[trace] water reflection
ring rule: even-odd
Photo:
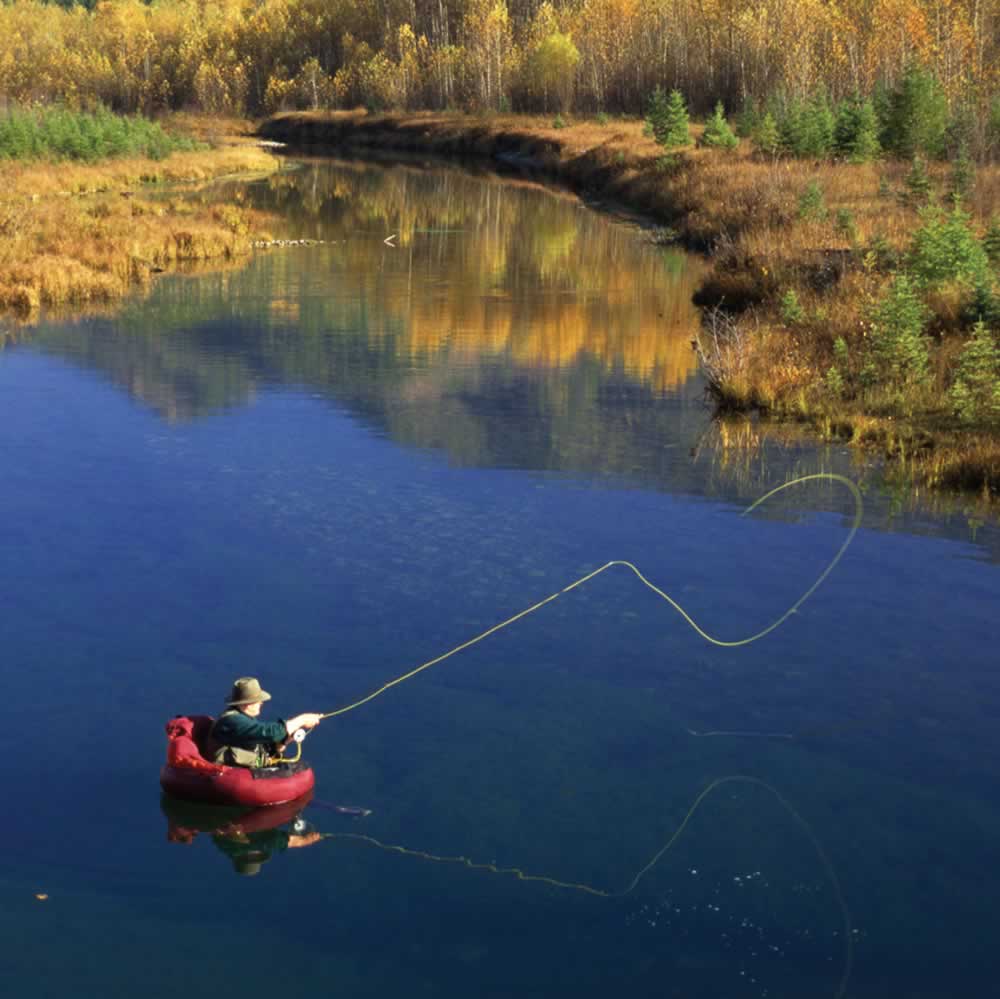
[[[261,251],[246,269],[204,276],[198,282],[169,278],[114,320],[74,329],[46,329],[41,339],[46,347],[73,354],[105,372],[171,420],[191,419],[224,406],[252,401],[256,385],[266,378],[333,389],[346,352],[366,361],[368,369],[401,380],[402,397],[415,402],[440,398],[456,365],[466,369],[466,382],[491,360],[501,359],[523,372],[545,373],[586,365],[597,382],[615,376],[659,394],[685,386],[697,368],[690,342],[697,314],[690,301],[701,266],[681,253],[650,248],[637,233],[586,211],[576,200],[537,188],[454,171],[322,162],[241,188],[241,197],[259,209],[284,213],[284,234],[322,240],[324,245]],[[214,197],[234,198],[233,188],[216,189]],[[236,346],[250,349],[250,357],[237,357]],[[395,233],[396,247],[383,242]]]
[[[704,266],[698,259],[653,246],[635,228],[619,225],[583,207],[576,198],[532,183],[451,168],[325,160],[306,162],[255,183],[226,183],[192,193],[191,198],[239,201],[273,218],[276,237],[319,241],[314,245],[260,250],[247,266],[161,280],[147,297],[134,300],[116,315],[42,327],[30,335],[32,344],[101,373],[172,424],[193,421],[226,409],[252,405],[262,391],[285,388],[331,400],[400,445],[444,451],[452,465],[517,468],[618,477],[634,483],[750,501],[780,481],[817,470],[842,472],[872,483],[887,499],[871,506],[892,526],[939,530],[910,516],[914,508],[953,518],[952,532],[978,532],[982,521],[970,502],[915,495],[906,483],[886,487],[879,467],[863,456],[797,439],[793,430],[769,429],[766,440],[749,421],[732,433],[707,410],[690,338],[700,316],[690,302]],[[975,540],[994,551],[1000,543],[988,530]],[[30,337],[20,330],[8,342],[14,350]]]
[[[273,856],[287,850],[311,846],[321,841],[321,835],[309,825],[302,814],[314,796],[310,792],[292,802],[249,810],[229,807],[221,807],[187,802],[164,795],[161,799],[161,809],[167,821],[167,840],[172,843],[191,845],[201,834],[210,837],[212,843],[231,863],[235,873],[244,876],[255,876]]]

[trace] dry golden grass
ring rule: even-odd
[[[279,163],[273,156],[249,144],[196,152],[177,153],[163,160],[127,159],[92,165],[6,163],[0,169],[0,307],[25,317],[43,306],[108,302],[124,296],[134,284],[148,281],[153,273],[175,266],[180,261],[233,258],[249,253],[253,237],[260,237],[261,218],[241,208],[194,205],[181,200],[155,200],[143,196],[139,184],[203,181],[225,175],[274,171]]]

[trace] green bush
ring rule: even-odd
[[[868,161],[876,158],[882,152],[878,137],[878,121],[872,101],[855,97],[840,104],[837,110],[833,138],[833,146],[836,153],[855,163]]]
[[[747,98],[736,117],[735,134],[741,138],[750,138],[755,135],[762,122],[762,117],[752,99]]]
[[[555,129],[561,129],[567,127],[567,124],[561,113],[558,113],[553,121],[552,126]]]
[[[819,92],[805,102],[793,101],[787,105],[778,123],[783,148],[794,156],[819,158],[827,156],[833,150],[835,119],[824,93]]]
[[[973,329],[972,335],[959,357],[956,367],[954,380],[948,394],[949,402],[957,416],[965,423],[992,422],[1000,419],[1000,347],[994,334],[984,322],[978,322]]]
[[[907,268],[921,285],[930,286],[949,280],[960,280],[972,284],[982,282],[989,271],[989,261],[983,245],[972,230],[970,217],[958,203],[947,216],[938,205],[934,204],[923,209],[920,213],[922,224],[915,233],[907,257]]]
[[[984,322],[993,327],[1000,326],[1000,302],[989,276],[985,276],[976,282],[970,299],[963,310],[962,319],[963,323],[971,326],[978,322]]]
[[[970,200],[974,192],[975,184],[975,166],[968,153],[968,146],[964,142],[959,145],[956,155],[952,162],[951,179],[951,193],[953,197],[966,201]]]
[[[734,149],[739,145],[739,140],[731,128],[725,116],[724,106],[721,101],[716,104],[713,114],[706,124],[701,140],[701,144],[708,147],[727,149]]]
[[[667,96],[661,88],[657,87],[651,98],[646,120],[654,137],[659,144],[668,148],[690,144],[689,119],[683,96],[679,90],[673,90]]]
[[[805,319],[805,313],[800,303],[795,290],[790,288],[781,299],[780,310],[782,320],[786,325],[793,326],[800,324]]]
[[[753,134],[754,144],[758,152],[768,156],[777,156],[782,147],[781,134],[774,116],[768,111],[762,117]]]
[[[597,112],[596,119],[597,123],[603,127],[609,124],[611,119],[607,113],[603,111]]]
[[[995,213],[991,218],[983,239],[983,246],[990,263],[995,266],[1000,262],[1000,218]]]
[[[880,384],[903,388],[926,383],[929,373],[929,354],[927,338],[923,335],[929,314],[917,292],[916,287],[907,275],[901,273],[892,281],[885,296],[874,308],[869,317],[868,354],[863,372],[865,384],[871,386]]]
[[[197,148],[197,144],[191,140],[169,135],[158,124],[140,116],[119,116],[103,108],[93,113],[75,112],[59,106],[36,110],[15,109],[0,117],[0,159],[36,159],[93,161],[106,158],[135,155],[161,159],[172,152]]]
[[[837,231],[847,239],[852,245],[858,242],[859,236],[853,214],[849,209],[841,208],[836,212],[836,225]]]
[[[798,217],[805,221],[824,221],[828,214],[822,190],[817,181],[811,181],[800,196],[798,204]]]
[[[894,91],[888,94],[883,109],[882,132],[881,140],[884,147],[901,158],[910,158],[919,153],[935,158],[943,157],[947,147],[947,132],[949,121],[947,98],[941,85],[932,72],[915,63],[910,63]]]
[[[909,193],[905,199],[914,204],[924,203],[930,198],[932,191],[932,184],[924,158],[916,154],[913,158],[911,168],[906,177],[904,182]]]

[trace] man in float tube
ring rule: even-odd
[[[257,767],[266,765],[267,759],[300,729],[312,729],[322,720],[319,713],[303,713],[288,720],[262,721],[259,717],[263,703],[271,699],[271,695],[262,689],[257,678],[244,676],[234,682],[227,709],[214,723],[211,733],[212,744],[217,747],[214,756],[214,762],[232,766]]]

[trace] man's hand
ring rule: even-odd
[[[299,729],[311,729],[318,725],[322,719],[322,715],[315,713],[304,713],[286,721],[287,736],[292,737]]]

